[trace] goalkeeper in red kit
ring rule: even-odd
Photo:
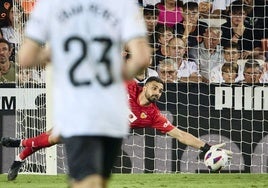
[[[164,89],[164,83],[160,78],[156,77],[149,77],[143,87],[139,86],[135,81],[131,81],[126,84],[128,92],[128,98],[130,106],[130,116],[129,114],[130,127],[134,129],[141,128],[154,128],[162,132],[167,134],[176,139],[180,142],[186,145],[191,146],[195,148],[200,150],[205,153],[212,147],[217,148],[223,147],[225,145],[224,143],[212,146],[204,142],[191,134],[181,130],[176,127],[170,123],[168,119],[163,115],[161,113],[155,102],[159,100]],[[3,137],[1,140],[2,145],[8,147],[17,147],[21,146],[25,147],[13,163],[8,173],[8,180],[13,180],[16,178],[20,168],[26,158],[27,157],[39,149],[51,146],[59,142],[59,138],[52,137],[50,131],[33,138],[25,139],[16,139],[8,137]],[[231,159],[232,152],[227,150],[225,150]]]

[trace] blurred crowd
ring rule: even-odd
[[[148,38],[152,51],[151,66],[139,74],[136,78],[137,82],[144,83],[149,76],[158,76],[167,83],[188,82],[199,83],[197,82],[212,83],[268,83],[268,1],[266,0],[138,0],[147,29]],[[45,71],[44,67],[37,67],[27,70],[21,70],[16,61],[16,52],[22,40],[23,28],[36,0],[2,0],[0,3],[0,83],[17,83],[22,86],[25,83],[45,83]],[[127,49],[124,49],[123,55],[126,61],[130,55]]]
[[[268,8],[267,10],[268,1],[264,0],[185,0],[178,1],[173,0],[138,0],[146,24],[149,43],[152,49],[151,67],[140,74],[136,79],[139,82],[144,82],[149,76],[158,74],[159,77],[168,83],[187,82],[224,83],[268,83],[268,77],[267,67],[268,59]],[[126,59],[128,55],[127,49],[125,49]]]

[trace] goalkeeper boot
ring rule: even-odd
[[[19,139],[8,137],[2,137],[1,140],[1,145],[7,147],[19,147],[20,145],[21,140]]]
[[[9,182],[10,181],[15,180],[21,167],[25,162],[26,161],[14,161],[9,170],[8,169],[8,174],[7,178]]]

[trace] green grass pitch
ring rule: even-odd
[[[268,174],[114,174],[109,184],[109,188],[204,188],[209,188],[211,187],[220,188],[268,188]],[[6,178],[6,174],[0,174],[0,187],[3,188],[67,188],[67,176],[65,175],[50,176],[46,175],[28,175],[20,174],[15,181],[8,182]]]

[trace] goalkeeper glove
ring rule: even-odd
[[[207,151],[211,150],[215,150],[219,148],[225,151],[225,153],[228,155],[228,159],[231,159],[232,157],[233,152],[229,150],[223,149],[221,148],[223,147],[227,144],[225,143],[224,143],[213,145],[212,146],[206,143],[203,147],[200,148],[203,153],[205,154]]]

